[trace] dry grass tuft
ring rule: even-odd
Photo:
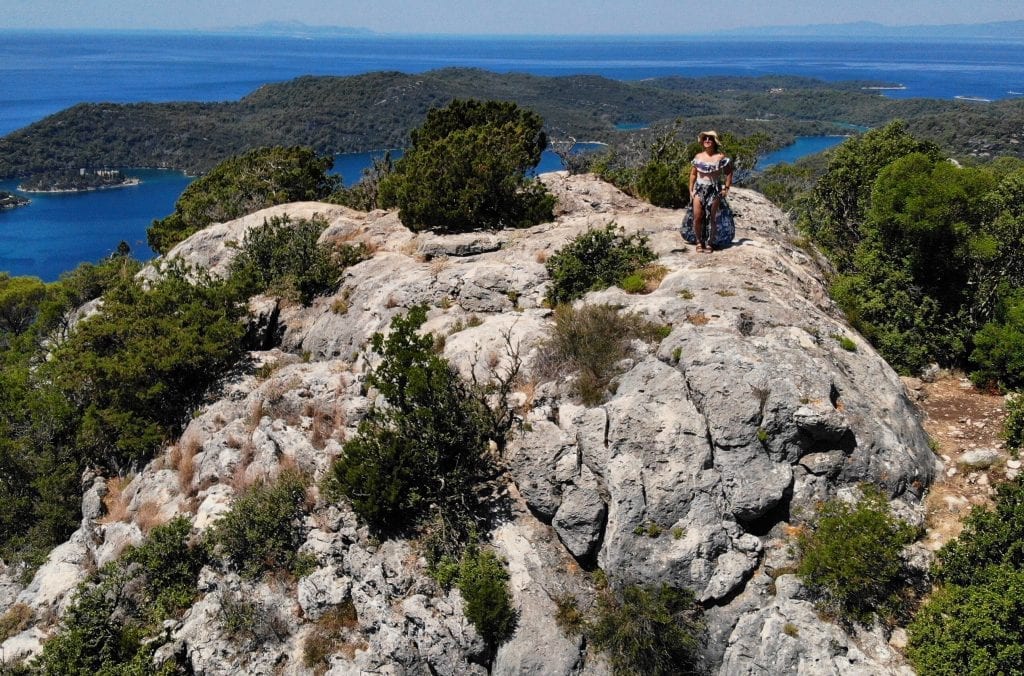
[[[124,489],[131,482],[131,477],[116,476],[107,480],[107,493],[102,500],[106,511],[105,515],[99,519],[100,523],[128,522],[128,497],[124,493]]]
[[[148,535],[152,529],[159,525],[163,525],[166,521],[161,515],[160,503],[154,501],[146,501],[140,507],[135,518],[136,523],[144,535]]]
[[[357,651],[366,647],[366,642],[357,634],[359,620],[351,598],[328,611],[315,622],[312,632],[308,635],[303,645],[303,665],[315,674],[324,674],[330,665],[329,656],[340,653],[351,661]]]
[[[31,607],[23,603],[16,603],[0,616],[0,643],[28,628],[31,624],[34,613]]]
[[[191,434],[186,434],[180,439],[178,444],[175,448],[176,453],[172,453],[173,460],[171,465],[178,471],[178,480],[180,492],[185,495],[193,495],[193,484],[195,472],[195,457],[202,448],[202,444],[197,437]]]
[[[686,321],[694,325],[700,326],[705,325],[710,321],[710,318],[701,311],[686,315]]]

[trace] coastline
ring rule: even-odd
[[[140,185],[143,182],[137,178],[130,178],[118,184],[80,188],[54,189],[49,190],[39,189],[28,189],[20,185],[17,188],[18,191],[31,194],[62,194],[114,189]]]

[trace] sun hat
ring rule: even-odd
[[[716,146],[720,146],[721,142],[718,136],[716,131],[712,130],[701,132],[698,136],[698,142],[702,143],[705,138],[709,137],[714,139]]]

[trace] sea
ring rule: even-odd
[[[1024,40],[892,40],[781,38],[758,40],[721,37],[523,37],[360,35],[356,36],[260,35],[246,33],[5,31],[0,47],[0,137],[79,102],[234,101],[264,84],[306,75],[349,75],[389,69],[412,73],[453,66],[542,75],[594,74],[628,81],[661,76],[802,75],[830,81],[871,80],[896,88],[878,90],[887,97],[963,98],[977,103],[1024,95]],[[191,179],[177,172],[142,170],[128,172],[143,179],[137,186],[73,194],[33,194],[30,206],[0,211],[0,271],[52,281],[81,262],[99,260],[127,241],[135,256],[144,260],[154,255],[145,244],[145,231],[153,219],[167,215]],[[841,142],[843,137],[810,137],[761,160],[761,166],[790,161]],[[384,150],[338,156],[334,166],[348,185]],[[555,157],[548,153],[538,171],[560,168]],[[0,181],[0,190],[17,192],[17,181]]]

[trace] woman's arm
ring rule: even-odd
[[[689,179],[689,193],[692,201],[695,193],[694,188],[696,182],[697,176],[697,172],[696,167],[691,167]]]

